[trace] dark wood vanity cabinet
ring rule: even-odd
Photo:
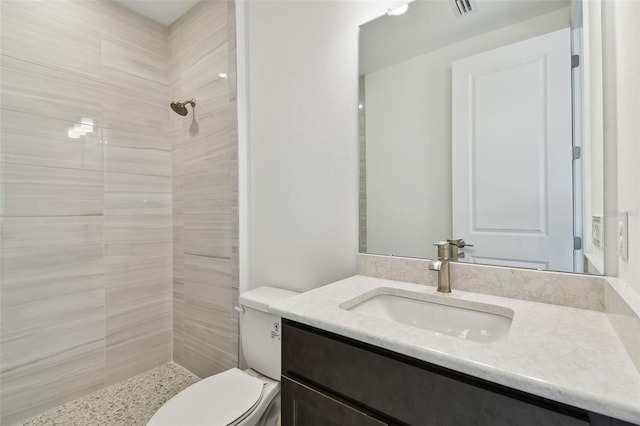
[[[624,423],[479,379],[379,348],[287,320],[283,320],[282,347],[282,426],[346,425],[350,426],[371,425],[429,425],[446,426],[481,425],[500,426],[513,425],[552,426],[556,425],[577,426],[591,425],[596,426],[626,425]]]

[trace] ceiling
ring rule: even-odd
[[[455,16],[450,0],[417,0],[410,4],[407,14],[396,16],[383,16],[360,26],[360,41],[359,45],[360,75],[366,74],[414,57],[506,26],[515,24],[540,15],[561,9],[567,8],[567,26],[569,26],[568,8],[570,4],[570,0],[475,0],[476,10],[467,16],[459,17]]]
[[[192,7],[201,0],[113,0],[116,2],[138,13],[166,26],[170,25],[183,15]]]

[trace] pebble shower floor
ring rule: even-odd
[[[18,423],[17,426],[144,426],[155,412],[170,398],[188,386],[198,381],[198,377],[174,363],[168,363],[126,380],[49,410],[39,415]]]

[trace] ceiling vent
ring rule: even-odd
[[[457,17],[461,17],[466,16],[476,11],[476,4],[474,0],[449,0],[452,6],[454,13]]]

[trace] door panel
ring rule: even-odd
[[[454,238],[462,238],[475,245],[466,249],[467,258],[479,263],[568,271],[573,271],[573,221],[570,34],[568,28],[456,61],[452,65],[452,85],[453,232]]]

